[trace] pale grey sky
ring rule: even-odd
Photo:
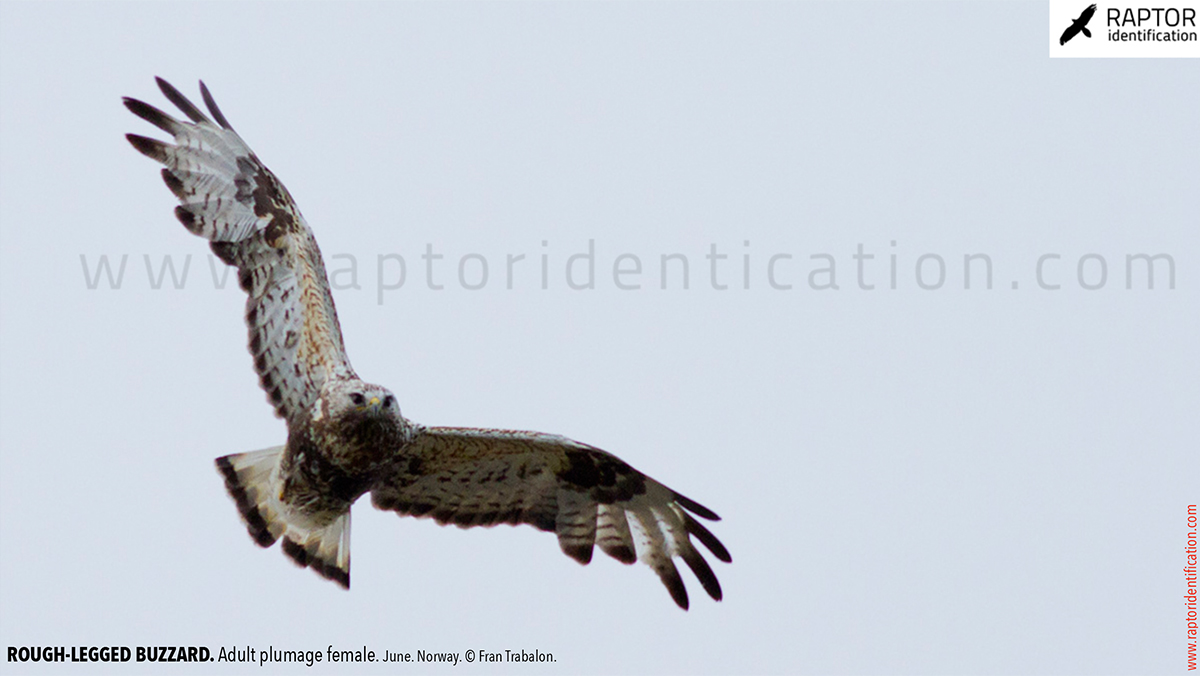
[[[1183,671],[1185,505],[1198,502],[1200,183],[1200,65],[1194,61],[1048,60],[1044,3],[711,3],[519,4],[0,4],[0,643],[7,646],[188,645],[393,651],[540,650],[555,653],[554,666],[465,665],[440,671],[578,673],[1168,673]],[[122,135],[157,132],[120,106],[123,94],[169,108],[152,81],[160,74],[195,99],[203,77],[235,128],[293,193],[324,249],[350,357],[362,377],[393,388],[407,416],[422,423],[506,427],[560,433],[604,448],[723,516],[713,528],[735,560],[713,564],[727,598],[713,604],[686,571],[693,610],[680,613],[651,571],[600,556],[585,568],[562,556],[552,536],[525,527],[464,531],[375,511],[365,500],[354,509],[353,589],[348,593],[250,542],[211,462],[216,456],[283,443],[285,431],[255,386],[235,284],[215,290],[205,244],[178,225],[156,165],[132,150]],[[159,671],[151,665],[17,665],[1,662],[4,673]],[[567,258],[590,250],[595,288],[570,288]],[[91,280],[101,256],[127,263],[119,290]],[[186,282],[157,284],[164,256],[181,269],[190,255]],[[1166,254],[1147,290],[1144,263],[1136,254]],[[350,673],[424,673],[377,664]],[[584,281],[588,259],[578,258],[571,281]]]

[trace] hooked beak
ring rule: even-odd
[[[360,412],[368,410],[377,411],[382,408],[380,397],[372,397],[363,405],[357,406],[356,410]]]

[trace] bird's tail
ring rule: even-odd
[[[278,446],[257,451],[235,454],[217,458],[215,463],[225,480],[227,490],[236,503],[243,520],[252,538],[262,547],[269,547],[282,537],[282,550],[300,566],[309,568],[349,589],[350,551],[350,516],[349,511],[328,523],[318,523],[282,501],[279,465],[285,447]]]

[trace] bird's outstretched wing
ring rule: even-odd
[[[690,540],[693,535],[721,561],[732,561],[727,549],[692,514],[711,520],[720,519],[715,513],[653,480],[607,452],[557,435],[501,430],[427,427],[403,453],[407,460],[372,489],[372,503],[379,508],[465,527],[525,523],[557,534],[562,551],[583,564],[590,562],[594,545],[625,564],[641,560],[655,570],[680,608],[688,608],[688,594],[672,559],[679,556],[690,567],[712,599],[721,600],[722,592],[715,574]]]
[[[246,320],[249,330],[249,346],[260,381],[278,416],[290,419],[305,412],[329,377],[354,376],[343,347],[343,341],[319,248],[309,228],[288,192],[234,131],[201,81],[201,94],[216,124],[168,82],[156,78],[162,93],[191,120],[181,121],[142,101],[126,97],[123,102],[131,112],[173,136],[174,144],[129,133],[126,138],[140,152],[167,166],[161,173],[166,184],[182,203],[174,213],[189,231],[209,240],[213,252],[223,261],[238,268],[240,286],[248,293]]]

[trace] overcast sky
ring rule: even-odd
[[[2,4],[0,17],[0,643],[7,646],[153,645],[411,651],[522,650],[554,653],[554,665],[361,666],[350,673],[1172,673],[1184,670],[1186,505],[1199,502],[1200,210],[1200,65],[1194,60],[1049,60],[1045,3],[712,3]],[[236,129],[294,195],[325,252],[349,355],[363,379],[392,387],[406,416],[425,424],[493,426],[559,433],[603,448],[724,517],[711,528],[733,554],[733,564],[713,563],[726,599],[713,604],[685,569],[693,609],[681,613],[648,567],[626,567],[600,554],[585,568],[561,554],[553,537],[527,527],[462,530],[373,510],[365,499],[353,509],[353,588],[349,593],[251,542],[212,464],[213,457],[283,443],[286,432],[258,389],[245,346],[241,293],[176,220],[157,165],[132,150],[123,133],[158,134],[119,104],[125,94],[168,109],[153,76],[161,75],[197,100],[202,77]],[[5,673],[230,672],[229,665],[2,664]],[[328,664],[271,671],[335,673]]]

